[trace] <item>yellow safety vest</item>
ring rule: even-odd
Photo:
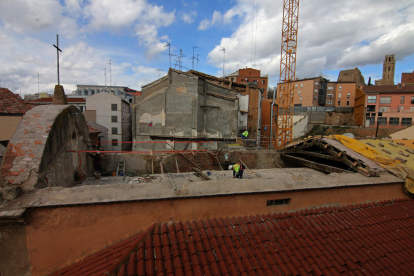
[[[235,164],[233,167],[233,169],[236,173],[239,172],[240,168],[240,164]]]

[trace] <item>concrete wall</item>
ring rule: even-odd
[[[308,132],[308,116],[306,115],[304,116],[293,116],[293,137],[294,139],[300,137],[304,135]]]
[[[84,141],[89,139],[89,131],[84,116],[80,113],[78,109],[70,105],[52,105],[47,107],[43,106],[36,107],[27,112],[20,123],[8,146],[2,162],[1,171],[1,176],[4,186],[19,186],[26,192],[32,191],[35,188],[40,188],[58,186],[71,186],[75,178],[75,174],[81,162],[81,171],[88,176],[92,176],[92,162],[89,156],[85,153],[80,154],[81,160],[79,160],[79,154],[72,152],[67,152],[67,150],[86,150],[87,146]]]
[[[365,186],[342,188],[275,193],[253,194],[244,194],[216,197],[189,198],[112,204],[91,205],[68,207],[34,208],[26,211],[26,218],[27,244],[32,266],[32,276],[46,275],[65,267],[113,244],[129,237],[147,228],[152,224],[156,222],[199,220],[217,217],[232,217],[283,212],[318,206],[337,206],[408,197],[404,194],[402,185],[392,184],[388,185]],[[283,199],[291,198],[290,205],[266,206],[267,200]]]
[[[309,111],[308,113],[307,111],[308,117],[308,121],[311,123],[322,123],[322,124],[326,123],[326,111]]]
[[[134,141],[141,142],[146,142],[151,141],[151,137],[160,137],[160,139],[165,141],[169,138],[183,138],[187,139],[202,138],[216,138],[220,139],[227,138],[235,138],[237,131],[237,118],[238,102],[235,97],[235,93],[225,88],[206,81],[197,77],[174,71],[170,71],[166,79],[160,79],[153,87],[149,85],[143,90],[143,94],[148,96],[137,104],[133,106],[133,131]],[[169,151],[173,148],[165,144],[153,144],[138,143],[134,145],[134,151],[146,151],[150,150],[163,151]],[[185,145],[172,143],[171,146],[178,150],[184,149]]]
[[[91,121],[87,124],[94,128],[102,132],[98,134],[98,139],[102,142],[100,146],[101,150],[108,151],[111,145],[107,143],[108,141],[108,129],[105,127],[100,125],[93,121]]]
[[[22,119],[22,115],[16,116],[5,116],[1,115],[0,118],[0,141],[9,141],[12,137],[18,125]]]

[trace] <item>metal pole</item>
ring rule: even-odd
[[[271,110],[271,116],[270,123],[271,121],[270,130],[270,147],[268,148],[273,148],[272,145],[273,129],[273,120],[274,116],[273,111],[275,100],[275,96],[277,92],[277,85],[273,92],[273,98]]]
[[[377,126],[376,130],[375,139],[379,138],[378,137],[379,121],[377,119]]]
[[[110,70],[110,87],[112,87],[112,81],[111,68],[111,60],[109,60]]]
[[[57,65],[58,81],[58,85],[60,85],[60,80],[59,65],[59,51],[57,51]],[[58,34],[57,35],[57,47],[59,50],[59,45]]]
[[[39,85],[39,72],[38,75],[38,98],[40,96]]]

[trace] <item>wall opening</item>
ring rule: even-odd
[[[285,199],[279,199],[271,200],[267,200],[267,206],[273,206],[282,205],[286,205],[290,203],[291,199],[292,198],[287,198]]]

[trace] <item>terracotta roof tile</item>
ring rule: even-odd
[[[24,114],[29,110],[34,107],[33,105],[29,105],[24,102],[20,97],[20,96],[15,94],[8,89],[6,88],[0,88],[0,114],[6,115],[7,114]]]
[[[322,208],[292,213],[232,218],[221,218],[202,221],[167,223],[152,226],[149,230],[110,247],[52,275],[101,275],[106,271],[108,275],[246,275],[335,275],[344,274],[367,275],[408,275],[413,273],[414,263],[411,258],[413,253],[414,240],[411,235],[414,224],[413,200],[397,200],[371,204],[367,204],[335,208]]]

